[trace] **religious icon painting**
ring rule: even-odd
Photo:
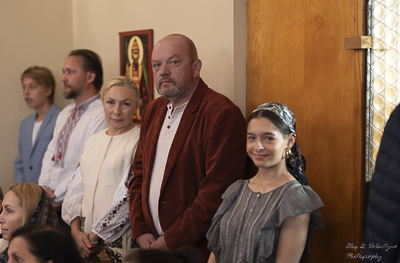
[[[151,65],[151,54],[153,46],[153,29],[143,30],[124,32],[119,33],[120,39],[120,72],[121,76],[126,76],[133,80],[136,84],[140,93],[140,106],[134,116],[134,121],[140,123],[143,110],[148,103],[153,100],[153,77]]]

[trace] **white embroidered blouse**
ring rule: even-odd
[[[82,156],[80,165],[76,171],[68,190],[62,208],[62,216],[64,221],[70,224],[73,219],[80,215],[83,225],[84,233],[88,234],[92,231],[100,237],[107,243],[111,243],[119,238],[130,228],[129,217],[128,190],[127,185],[131,177],[130,171],[130,167],[138,142],[140,131],[140,127],[136,126],[134,128],[123,134],[116,136],[108,136],[104,130],[89,137]]]

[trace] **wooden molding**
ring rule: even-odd
[[[372,36],[357,36],[359,37],[345,38],[345,49],[348,50],[365,49],[372,48]]]

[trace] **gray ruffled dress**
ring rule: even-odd
[[[269,192],[263,194],[254,192],[248,187],[249,180],[239,180],[230,186],[222,196],[223,201],[212,221],[212,225],[209,230],[206,236],[209,241],[208,247],[215,255],[217,262],[247,263],[253,263],[275,262],[277,248],[280,230],[282,224],[286,218],[295,216],[306,213],[311,213],[306,245],[300,262],[305,262],[310,252],[311,242],[311,232],[324,227],[321,217],[320,208],[324,206],[320,198],[309,186],[300,184],[298,181],[291,181]]]

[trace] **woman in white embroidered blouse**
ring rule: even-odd
[[[71,225],[71,232],[83,259],[91,260],[98,252],[105,249],[112,262],[122,262],[124,256],[133,250],[129,220],[128,193],[127,185],[130,179],[130,166],[139,140],[140,127],[133,122],[133,117],[139,105],[140,97],[138,89],[133,81],[125,77],[116,77],[109,81],[105,86],[102,97],[106,120],[110,123],[110,127],[89,137],[84,149],[79,166],[69,187],[64,200],[62,210],[63,220]]]

